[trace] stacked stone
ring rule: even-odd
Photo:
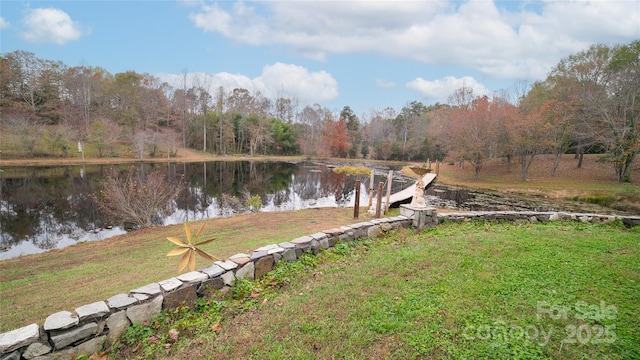
[[[401,204],[400,207],[400,214],[412,219],[412,226],[417,229],[421,230],[426,227],[428,228],[436,226],[439,222],[436,209],[435,208],[420,206],[416,206],[408,204]]]
[[[385,232],[395,228],[410,226],[411,220],[404,216],[377,219],[323,231],[278,244],[267,245],[254,250],[251,254],[238,253],[223,261],[217,261],[208,267],[132,290],[127,294],[118,294],[108,299],[79,307],[72,312],[63,311],[50,315],[41,327],[35,324],[0,334],[0,360],[39,360],[68,359],[75,355],[98,353],[108,347],[117,339],[133,324],[144,322],[160,314],[162,310],[174,309],[181,306],[193,308],[198,297],[209,296],[212,292],[232,285],[235,279],[244,279],[253,280],[266,274],[273,269],[275,263],[282,261],[292,262],[297,260],[305,253],[317,254],[339,242],[348,242],[363,237],[376,237]]]
[[[455,222],[459,222],[470,221],[476,219],[481,219],[489,221],[508,221],[512,222],[525,221],[533,223],[539,222],[558,221],[579,221],[585,223],[610,223],[619,220],[628,227],[640,225],[640,216],[627,216],[578,213],[560,212],[503,211],[472,211],[468,212],[461,212],[437,213],[438,224],[446,221]]]
[[[445,221],[461,222],[482,219],[493,221],[512,221],[543,222],[559,220],[573,220],[587,223],[610,222],[620,219],[628,227],[640,225],[640,216],[620,216],[557,212],[525,212],[497,211],[455,212],[439,214],[433,208],[415,208],[403,206],[399,217],[376,219],[328,230],[297,238],[287,242],[260,247],[250,254],[238,253],[223,261],[217,261],[208,267],[132,290],[127,294],[118,294],[108,299],[79,307],[72,312],[64,311],[49,315],[42,326],[34,324],[0,334],[0,360],[41,360],[68,359],[75,355],[90,354],[104,350],[133,324],[140,323],[156,316],[163,310],[174,309],[181,306],[194,307],[197,297],[204,297],[226,286],[232,286],[234,279],[254,280],[266,274],[273,269],[274,264],[280,261],[296,262],[304,253],[317,254],[339,242],[349,242],[362,237],[374,238],[394,228],[414,226],[418,228],[434,226]]]

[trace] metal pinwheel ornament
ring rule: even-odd
[[[188,264],[190,271],[195,271],[196,253],[209,260],[220,260],[197,247],[211,242],[216,239],[214,238],[209,239],[196,243],[195,242],[202,233],[205,224],[202,224],[192,241],[191,231],[186,223],[184,223],[185,232],[187,240],[186,244],[183,240],[175,237],[167,237],[168,240],[179,247],[170,251],[166,256],[172,256],[183,255],[178,265],[178,272],[181,272]]]

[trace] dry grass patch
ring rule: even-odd
[[[0,333],[35,322],[41,324],[49,314],[63,310],[72,310],[79,306],[108,298],[119,293],[124,293],[141,286],[176,276],[177,259],[164,256],[174,245],[164,239],[169,236],[184,237],[182,225],[150,228],[99,241],[89,242],[41,254],[29,255],[0,262],[0,322]],[[287,212],[263,213],[205,220],[206,224],[203,237],[215,237],[219,239],[205,246],[206,251],[223,259],[238,252],[249,252],[260,246],[290,240],[300,236],[359,221],[352,217],[352,209],[338,208],[323,208]],[[198,259],[198,267],[206,267],[205,263]]]
[[[567,154],[563,156],[555,176],[550,175],[553,158],[549,155],[538,155],[532,164],[526,181],[521,181],[519,165],[513,160],[511,172],[507,172],[505,159],[492,159],[486,162],[482,169],[478,180],[474,179],[473,167],[468,165],[461,169],[457,164],[451,165],[444,163],[440,165],[440,173],[437,181],[446,184],[467,187],[477,189],[489,189],[503,192],[514,193],[528,197],[586,202],[598,205],[603,205],[611,209],[632,213],[640,214],[640,159],[636,159],[631,183],[621,183],[615,180],[614,173],[611,165],[597,162],[599,155],[585,155],[582,169],[577,169],[577,160],[571,155]],[[599,201],[604,197],[616,198],[606,203]]]

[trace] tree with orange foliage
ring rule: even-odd
[[[347,127],[343,117],[341,117],[337,122],[330,118],[326,119],[323,134],[325,145],[328,144],[328,147],[330,155],[336,157],[346,157],[350,148],[348,140]]]
[[[474,177],[477,181],[481,169],[487,159],[495,155],[497,144],[497,122],[496,105],[491,102],[487,96],[473,97],[471,89],[464,87],[456,91],[453,97],[454,107],[446,114],[444,127],[449,136],[450,148],[462,160],[468,161],[474,168]]]
[[[576,137],[575,131],[576,99],[560,89],[551,88],[547,83],[537,82],[522,100],[520,106],[523,112],[531,114],[535,112],[540,117],[539,121],[544,122],[543,137],[541,145],[544,149],[554,155],[554,159],[551,171],[551,176],[555,175],[562,155],[568,151],[572,142]]]
[[[509,119],[506,123],[506,129],[512,142],[515,156],[518,158],[520,165],[520,175],[522,182],[527,179],[528,171],[536,155],[544,152],[548,147],[548,137],[550,125],[546,120],[540,108],[536,107],[528,114],[517,108],[512,109],[508,114]]]

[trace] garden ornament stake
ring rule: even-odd
[[[216,239],[214,238],[208,239],[195,244],[195,242],[202,233],[204,227],[203,223],[192,241],[191,232],[186,222],[184,224],[185,232],[187,240],[187,244],[180,239],[173,237],[167,237],[167,240],[179,246],[179,247],[170,251],[166,256],[175,256],[184,254],[178,265],[178,272],[181,272],[188,264],[190,272],[195,270],[195,259],[196,253],[205,258],[211,260],[219,260],[219,259],[198,248],[198,246],[211,242]]]

